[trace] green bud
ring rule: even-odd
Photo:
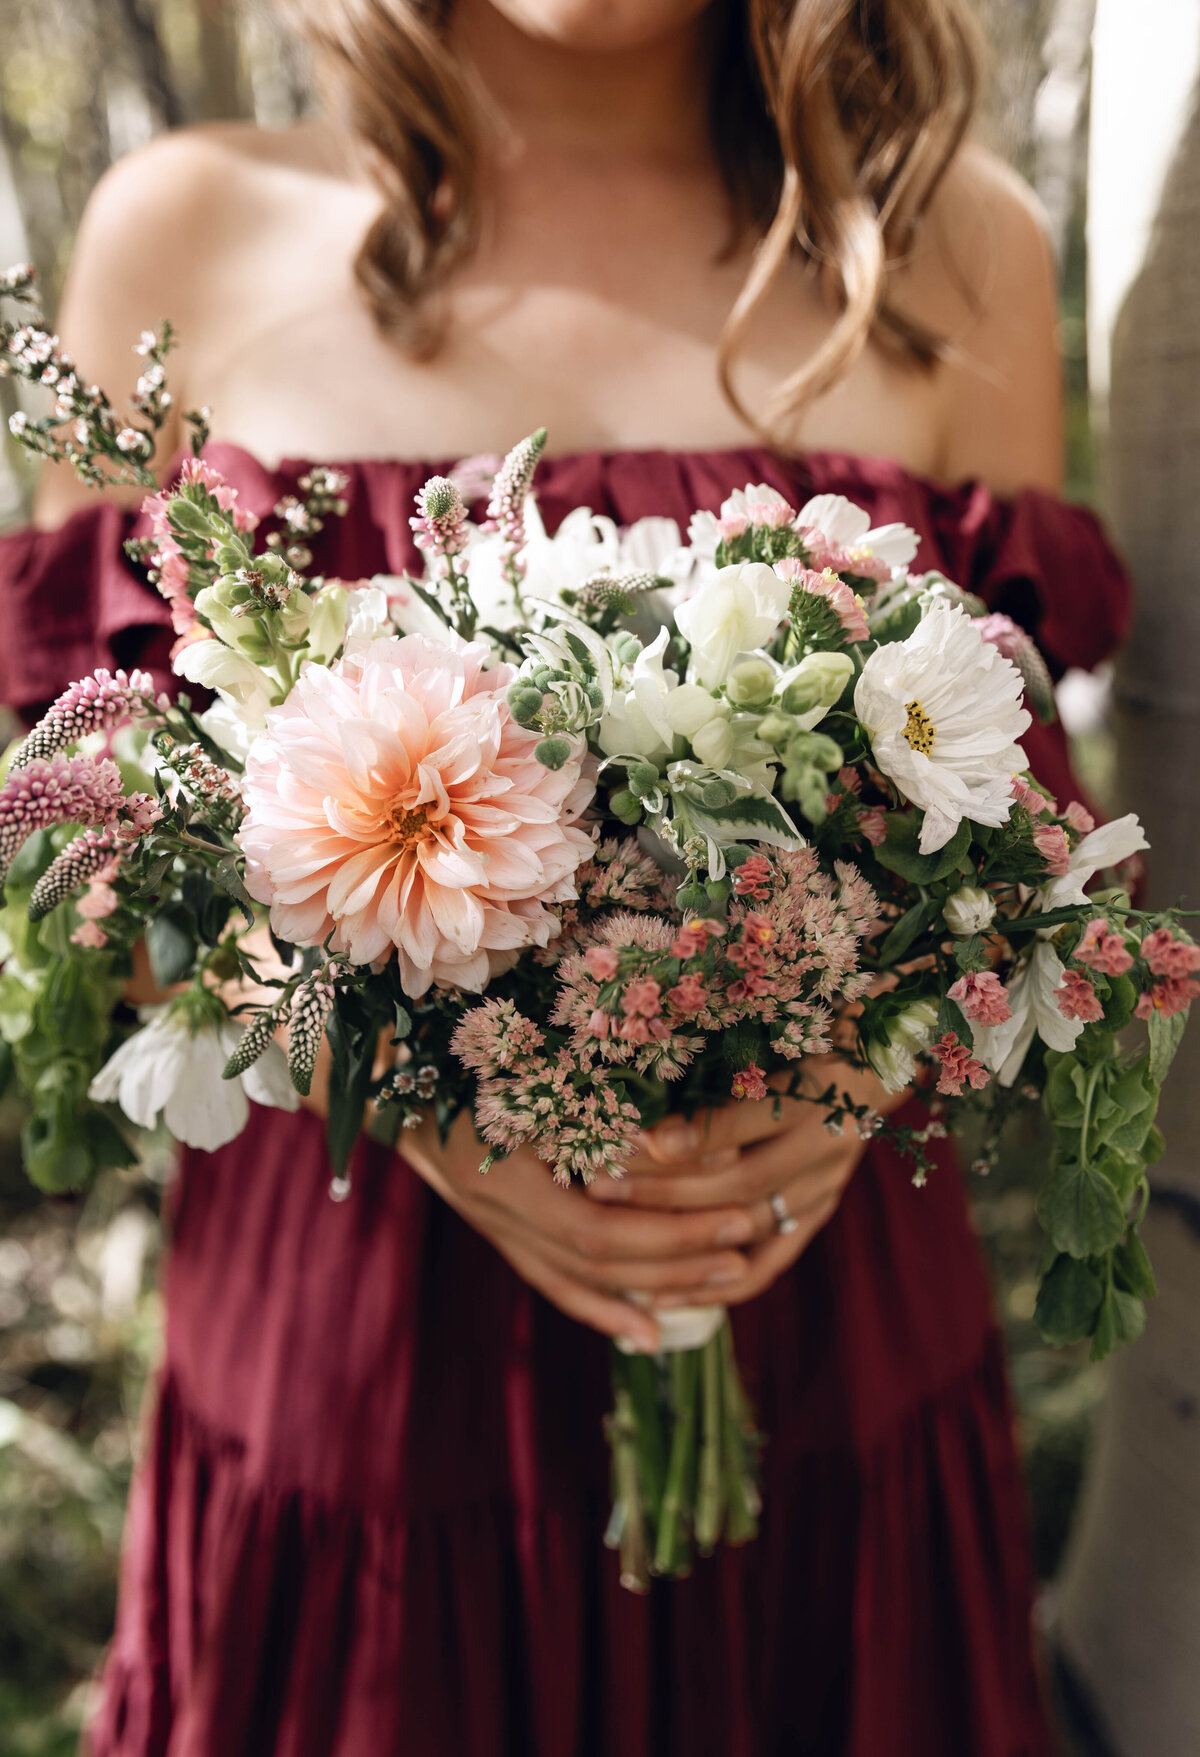
[[[552,770],[560,770],[570,757],[572,747],[570,741],[564,738],[554,737],[541,740],[535,748],[535,756],[542,765]]]
[[[659,769],[654,764],[638,761],[630,764],[627,771],[629,788],[635,796],[643,799],[660,786],[661,778]]]
[[[523,679],[518,679],[508,690],[507,699],[510,709],[519,723],[527,726],[532,724],[544,704],[544,692]]]
[[[751,857],[753,850],[747,845],[736,842],[726,847],[724,851],[726,864],[731,869],[736,869]]]
[[[702,785],[699,794],[701,804],[710,809],[719,809],[732,803],[737,794],[735,785],[722,777],[717,777]]]
[[[781,705],[786,712],[796,715],[809,715],[819,709],[828,710],[838,701],[854,672],[854,663],[848,654],[837,652],[817,652],[809,655],[788,673],[780,695]]]
[[[640,822],[643,815],[643,804],[629,789],[621,789],[610,795],[609,806],[614,815],[623,823],[632,826]]]
[[[776,746],[783,744],[795,730],[795,722],[791,717],[775,710],[764,717],[757,728],[757,736],[765,743]]]
[[[722,909],[727,903],[732,893],[732,887],[728,879],[723,878],[719,880],[710,880],[706,883],[705,890],[709,904]]]
[[[726,691],[730,701],[739,706],[748,706],[769,701],[774,691],[777,674],[775,669],[766,658],[749,658],[739,662],[731,669],[726,680]]]
[[[692,882],[680,888],[677,894],[677,903],[684,912],[693,913],[703,912],[708,904],[708,895],[706,887],[698,883]]]
[[[642,644],[635,635],[627,631],[623,631],[612,640],[612,649],[619,663],[623,665],[632,665],[642,650]]]

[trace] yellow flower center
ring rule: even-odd
[[[411,809],[396,804],[388,813],[386,820],[390,828],[390,838],[403,845],[409,846],[425,837],[429,830],[430,805],[424,805]]]
[[[902,733],[913,749],[928,756],[934,744],[936,733],[933,724],[919,701],[914,699],[906,704],[907,720]]]

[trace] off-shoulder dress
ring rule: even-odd
[[[610,1485],[600,1420],[608,1404],[607,1343],[550,1307],[396,1155],[364,1142],[347,1202],[333,1204],[319,1121],[255,1107],[247,1132],[220,1153],[185,1152],[170,1201],[166,1347],[147,1444],[130,1500],[118,1621],[90,1740],[94,1757],[946,1757],[1049,1757],[1032,1648],[1025,1506],[997,1326],[960,1173],[949,1150],[924,1190],[885,1144],[867,1151],[834,1219],[769,1292],[733,1313],[738,1354],[767,1444],[761,1538],[637,1599],[618,1587],[616,1558],[601,1545]],[[685,520],[747,482],[770,482],[794,503],[831,490],[920,532],[919,557],[1031,628],[1053,667],[1094,666],[1122,639],[1130,605],[1126,576],[1092,514],[1035,491],[1001,502],[979,485],[941,487],[885,461],[818,452],[798,461],[752,450],[573,454],[541,465],[538,486],[548,528],[579,503],[626,524],[650,513]],[[99,503],[52,532],[21,530],[0,540],[0,697],[29,714],[95,664],[167,663],[167,609],[121,552],[140,517]],[[317,539],[316,567],[348,580],[413,565],[412,495],[439,463],[368,461],[347,465],[349,510]],[[208,450],[248,507],[265,517],[306,467],[299,459],[268,470],[237,446]],[[1033,769],[1063,802],[1074,795],[1062,729],[1033,727],[1025,743]]]

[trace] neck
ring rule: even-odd
[[[621,48],[585,48],[530,33],[504,15],[490,0],[455,0],[450,27],[452,50],[470,63],[510,147],[563,157],[613,160],[625,158],[697,165],[711,157],[708,95],[711,76],[713,7],[648,41]]]

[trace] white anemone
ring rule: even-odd
[[[207,1023],[194,1030],[183,1009],[171,1005],[152,1011],[145,1025],[117,1049],[92,1080],[88,1095],[98,1103],[117,1102],[131,1121],[144,1128],[152,1127],[160,1113],[174,1138],[188,1146],[212,1152],[235,1138],[247,1124],[250,1100],[284,1110],[296,1110],[299,1101],[281,1050],[275,1044],[239,1078],[224,1080],[224,1068],[242,1033],[233,1023]]]
[[[1006,823],[1012,805],[1011,780],[1027,763],[1017,741],[1031,724],[1022,703],[1023,685],[1018,669],[980,636],[974,622],[958,607],[938,601],[906,641],[884,644],[868,657],[855,691],[855,710],[868,733],[878,766],[924,814],[919,847],[925,855],[945,846],[965,817],[993,827]]]

